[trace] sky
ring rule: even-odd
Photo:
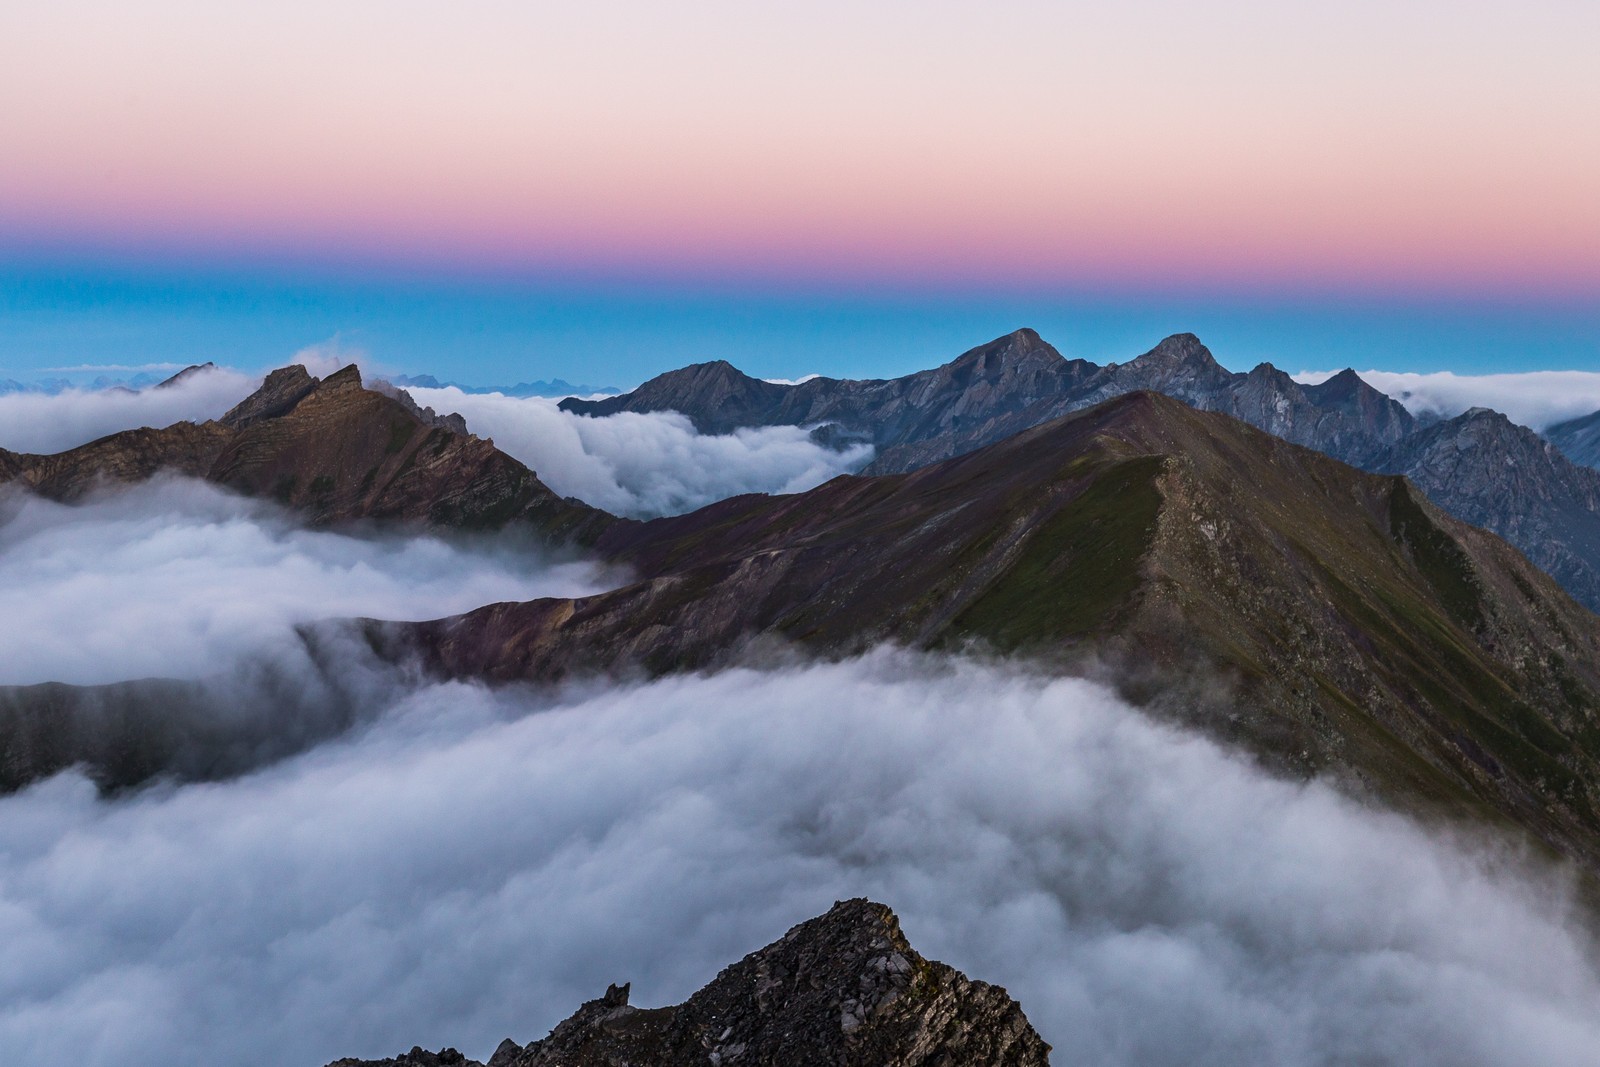
[[[1600,84],[1590,73],[1600,8],[1582,1],[1289,5],[1260,2],[964,3],[460,3],[218,5],[179,0],[130,5],[71,0],[0,9],[0,372],[36,374],[58,366],[192,362],[203,356],[255,371],[312,344],[345,343],[394,368],[485,384],[553,376],[623,387],[695,358],[728,358],[759,375],[906,373],[1026,324],[1072,355],[1125,360],[1179,329],[1196,331],[1233,368],[1268,359],[1289,370],[1365,364],[1395,371],[1583,369],[1600,361]]]

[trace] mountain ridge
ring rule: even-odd
[[[1421,420],[1348,368],[1319,385],[1302,385],[1268,362],[1242,373],[1226,371],[1194,334],[1174,334],[1131,361],[1104,365],[1065,358],[1030,329],[1022,329],[970,350],[943,366],[888,380],[815,379],[791,386],[760,383],[725,364],[720,389],[698,393],[690,386],[700,371],[691,367],[657,376],[631,393],[601,401],[566,400],[560,406],[576,414],[604,415],[620,411],[680,410],[705,432],[729,432],[738,425],[813,425],[816,439],[830,445],[869,440],[878,452],[863,474],[903,473],[990,444],[1050,420],[1132,391],[1153,389],[1200,409],[1224,412],[1283,438],[1373,472],[1407,474],[1443,509],[1502,535],[1551,572],[1581,601],[1600,611],[1600,471],[1580,466],[1530,434],[1506,440],[1497,453],[1457,454],[1446,473],[1430,464],[1446,462],[1443,454],[1425,446],[1461,429],[1464,419]],[[728,405],[723,398],[735,391],[742,402]],[[1508,457],[1519,474],[1506,476]]]
[[[555,494],[526,466],[469,432],[459,415],[442,416],[419,406],[403,391],[365,388],[358,368],[351,364],[319,380],[298,364],[272,371],[257,390],[215,421],[122,431],[56,454],[26,454],[0,449],[0,484],[15,483],[50,499],[71,501],[106,483],[145,481],[162,470],[209,481],[249,496],[273,499],[297,512],[315,526],[366,520],[412,522],[447,528],[497,528],[515,521],[551,541],[587,541],[616,519],[602,511]]]
[[[990,648],[1078,672],[1098,666],[1139,702],[1163,706],[1295,773],[1349,774],[1384,793],[1462,811],[1487,808],[1600,870],[1600,621],[1501,539],[1444,514],[1404,477],[1369,474],[1220,414],[1142,391],[1060,418],[979,450],[899,476],[842,476],[802,495],[734,497],[690,514],[608,528],[595,549],[639,575],[633,584],[584,598],[489,605],[463,615],[422,624],[365,623],[369,642],[385,658],[419,657],[438,674],[506,682],[604,674],[712,669],[761,644],[790,643],[811,654],[848,657],[885,640],[930,649]]]

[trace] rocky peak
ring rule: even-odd
[[[1160,365],[1176,365],[1202,371],[1220,367],[1208,349],[1195,334],[1186,332],[1168,336],[1147,352],[1133,360],[1131,364]]]
[[[926,1067],[942,1063],[973,1067],[1046,1067],[1049,1049],[1004,989],[968,979],[944,964],[925,959],[908,944],[891,909],[861,898],[837,903],[826,913],[792,928],[783,938],[731,965],[681,1006],[643,1010],[629,1005],[628,985],[611,987],[554,1028],[548,1037],[523,1047],[505,1040],[489,1060],[489,1067],[787,1067],[803,1064],[829,1064],[841,1067]],[[404,1057],[382,1061],[337,1060],[337,1067],[436,1067],[416,1048]]]
[[[1094,399],[1098,400],[1117,392],[1138,388],[1156,390],[1202,406],[1206,398],[1227,388],[1244,375],[1235,376],[1219,365],[1204,344],[1192,333],[1181,333],[1167,337],[1149,351],[1124,365],[1107,367],[1108,381]]]
[[[1376,393],[1353,368],[1346,368],[1320,383],[1303,387],[1309,397],[1320,406],[1327,406],[1355,399],[1367,392]]]
[[[340,368],[332,374],[321,380],[317,387],[317,392],[330,393],[363,388],[363,382],[358,366],[353,363]]]
[[[953,367],[971,367],[986,376],[996,377],[1029,365],[1040,364],[1051,366],[1062,363],[1064,359],[1057,350],[1046,342],[1032,328],[1022,328],[964,353],[948,366]]]
[[[440,414],[431,407],[420,406],[409,392],[384,379],[376,379],[370,386],[371,391],[387,396],[399,403],[409,414],[430,426],[442,428],[463,436],[469,433],[467,424],[463,416],[457,413]]]
[[[310,374],[303,365],[295,364],[270,372],[259,389],[222,416],[220,423],[235,429],[242,429],[259,422],[287,414],[303,399],[317,388],[320,380]]]

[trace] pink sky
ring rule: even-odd
[[[1593,74],[1600,6],[1591,2],[1270,4],[1231,0],[1205,5],[1149,0],[1117,4],[835,3],[384,3],[233,5],[158,0],[142,5],[67,0],[0,10],[0,242],[281,254],[362,261],[440,262],[486,270],[535,266],[820,278],[1487,292],[1509,295],[1593,295],[1600,285],[1600,84]]]

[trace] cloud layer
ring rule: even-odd
[[[872,446],[860,445],[836,452],[814,443],[805,430],[790,426],[742,429],[727,435],[699,435],[688,418],[676,413],[621,413],[603,418],[580,417],[560,410],[555,401],[544,398],[512,398],[497,394],[465,394],[456,388],[434,389],[408,389],[418,402],[442,412],[461,412],[473,433],[492,438],[497,446],[534,469],[551,488],[617,514],[640,517],[683,513],[738,493],[789,493],[807,490],[839,474],[858,470],[873,458]]]
[[[1592,1064],[1600,1039],[1600,987],[1588,947],[1563,922],[1568,906],[1558,884],[1500,872],[1395,817],[1374,814],[1321,788],[1280,784],[1205,742],[1156,726],[1093,684],[886,651],[852,663],[502,695],[455,683],[414,691],[367,731],[233,783],[157,790],[109,804],[68,774],[0,803],[0,1042],[18,1062],[297,1065],[448,1043],[483,1058],[504,1035],[529,1041],[610,981],[633,980],[636,1003],[676,1002],[728,963],[844,896],[864,893],[894,905],[918,948],[1012,991],[1065,1064]]]
[[[134,392],[118,389],[96,390],[69,389],[58,394],[20,393],[0,395],[0,448],[18,452],[55,453],[115,432],[146,426],[163,427],[182,420],[200,422],[220,416],[260,385],[260,377],[219,369],[192,375],[171,386]]]
[[[448,542],[435,538],[357,537],[298,528],[279,509],[188,480],[163,478],[66,507],[23,493],[0,491],[0,617],[6,620],[7,639],[0,643],[0,685],[55,681],[99,683],[157,675],[192,678],[223,670],[241,657],[273,653],[295,642],[294,625],[331,617],[432,618],[465,611],[489,602],[594,592],[606,584],[598,568],[582,563],[553,564],[528,546],[506,541]]]
[[[1600,411],[1600,372],[1576,371],[1544,371],[1486,375],[1461,375],[1451,372],[1417,373],[1370,370],[1358,372],[1369,385],[1398,399],[1414,414],[1435,414],[1450,418],[1474,407],[1487,407],[1506,414],[1512,421],[1540,431],[1554,424]],[[1336,372],[1304,371],[1293,377],[1306,385],[1323,382]]]

